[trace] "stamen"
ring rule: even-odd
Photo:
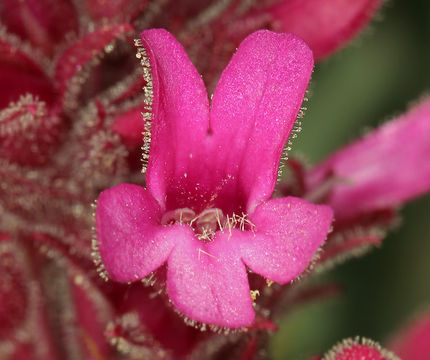
[[[222,229],[222,226],[218,226],[221,224],[221,219],[223,220],[224,216],[221,210],[217,208],[213,208],[211,209],[207,209],[198,215],[196,222],[196,231],[202,231],[206,232],[213,233],[218,229]]]
[[[258,298],[256,297],[261,295],[260,294],[259,290],[250,290],[250,294],[253,301],[254,301]]]
[[[217,257],[205,251],[200,248],[198,250],[198,259],[200,260],[201,253],[202,253],[210,257],[217,259]]]
[[[195,218],[195,213],[192,209],[186,208],[180,208],[182,209],[178,209],[166,212],[162,217],[161,222],[162,225],[171,225],[177,223],[187,223],[191,225],[192,220]]]
[[[247,214],[238,215],[234,214],[225,216],[220,208],[212,208],[206,209],[196,216],[195,212],[189,208],[179,208],[181,209],[172,210],[167,212],[162,216],[161,225],[187,224],[193,229],[197,238],[202,241],[207,242],[212,241],[218,231],[223,231],[228,227],[229,234],[229,238],[231,237],[233,228],[237,228],[242,231],[246,231],[249,230],[254,231],[254,224],[247,218]]]

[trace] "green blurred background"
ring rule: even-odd
[[[294,143],[292,155],[302,154],[314,164],[336,149],[381,123],[406,110],[409,104],[430,91],[430,0],[391,0],[386,3],[378,17],[366,31],[349,46],[317,66],[313,75],[310,100],[307,104],[308,109],[304,121],[304,129]],[[346,337],[358,335],[369,337],[383,344],[387,343],[391,334],[420,310],[430,305],[430,196],[426,195],[408,204],[400,211],[404,222],[386,238],[382,247],[360,258],[354,259],[338,267],[324,275],[324,280],[338,281],[344,288],[345,292],[341,297],[302,306],[282,319],[280,330],[272,340],[272,358],[277,359],[308,359],[310,355],[325,352],[336,342]],[[408,134],[404,133],[404,141],[408,142]]]

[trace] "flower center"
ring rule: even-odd
[[[237,228],[243,231],[248,230],[253,230],[254,225],[248,220],[246,214],[239,216],[235,214],[231,216],[225,216],[222,210],[218,208],[211,208],[203,210],[201,213],[197,214],[190,208],[180,208],[166,212],[162,217],[161,224],[166,226],[176,224],[186,224],[192,227],[198,239],[207,242],[212,241],[215,236],[217,231],[222,231],[227,228],[231,233],[231,228]]]
[[[161,225],[170,225],[178,223],[181,224],[187,224],[191,226],[199,239],[203,241],[210,241],[214,238],[216,231],[224,229],[225,219],[224,215],[221,209],[215,208],[206,209],[199,214],[196,214],[191,208],[182,208],[170,211],[169,211],[164,214],[161,220]]]

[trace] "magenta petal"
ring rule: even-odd
[[[313,51],[316,59],[323,58],[344,44],[360,31],[370,20],[372,16],[379,8],[382,2],[381,0],[283,0],[263,11],[269,14],[277,23],[279,30],[293,33],[301,37],[310,47]]]
[[[271,280],[281,283],[285,283],[295,278],[305,270],[317,250],[325,240],[331,224],[333,214],[331,209],[327,206],[313,204],[299,198],[291,197],[273,199],[263,203],[256,208],[250,219],[254,226],[255,235],[243,239],[242,257],[248,267],[255,272]]]
[[[240,253],[237,242],[229,238],[228,233],[219,233],[213,242],[205,243],[195,238],[191,230],[184,227],[183,233],[177,240],[177,244],[168,260],[168,268],[167,287],[169,296],[176,308],[186,316],[195,320],[205,323],[233,328],[251,325],[254,319],[254,313],[245,265],[240,258]]]
[[[428,98],[404,115],[388,123],[333,155],[311,172],[308,179],[309,186],[313,188],[317,186],[327,177],[333,177],[337,179],[334,187],[328,199],[328,204],[334,208],[337,218],[351,216],[362,212],[375,210],[399,205],[412,198],[429,191],[430,187],[430,143],[429,139],[430,129],[430,98]]]
[[[150,156],[147,171],[147,187],[161,204],[165,201],[167,182],[176,183],[177,179],[190,172],[190,167],[198,161],[198,157],[204,150],[204,140],[208,131],[209,108],[208,96],[202,79],[188,57],[184,49],[170,33],[161,29],[142,31],[141,38],[148,55],[152,73],[153,87],[153,101]],[[192,173],[199,175],[199,171],[195,169]]]
[[[162,265],[166,260],[172,248],[175,238],[168,235],[172,228],[163,227],[159,225],[161,215],[159,205],[149,192],[140,186],[128,184],[121,184],[101,193],[98,200],[96,214],[96,224],[98,243],[101,259],[109,275],[115,280],[124,282],[133,281],[143,278]]]
[[[211,112],[211,127],[219,168],[233,175],[237,175],[240,188],[248,199],[248,212],[252,211],[259,201],[269,198],[273,191],[276,181],[278,167],[281,154],[297,116],[310,78],[313,66],[313,54],[303,41],[291,34],[278,34],[268,31],[259,31],[251,35],[242,42],[238,50],[223,73],[214,93]]]

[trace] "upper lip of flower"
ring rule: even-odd
[[[249,36],[241,45],[221,77],[213,96],[210,111],[208,98],[202,79],[190,62],[183,49],[169,33],[163,30],[149,30],[142,33],[141,61],[145,67],[150,66],[152,76],[147,79],[151,94],[152,118],[149,161],[147,172],[147,190],[135,185],[121,184],[105,191],[99,196],[96,214],[96,227],[101,260],[112,278],[119,281],[134,281],[145,277],[167,261],[167,291],[172,302],[179,311],[194,320],[219,326],[240,327],[253,323],[254,313],[247,276],[247,268],[271,280],[284,283],[296,277],[307,267],[315,252],[325,239],[332,220],[332,209],[292,197],[269,200],[276,182],[278,164],[285,143],[296,119],[313,66],[312,53],[303,41],[292,35],[260,31]]]

